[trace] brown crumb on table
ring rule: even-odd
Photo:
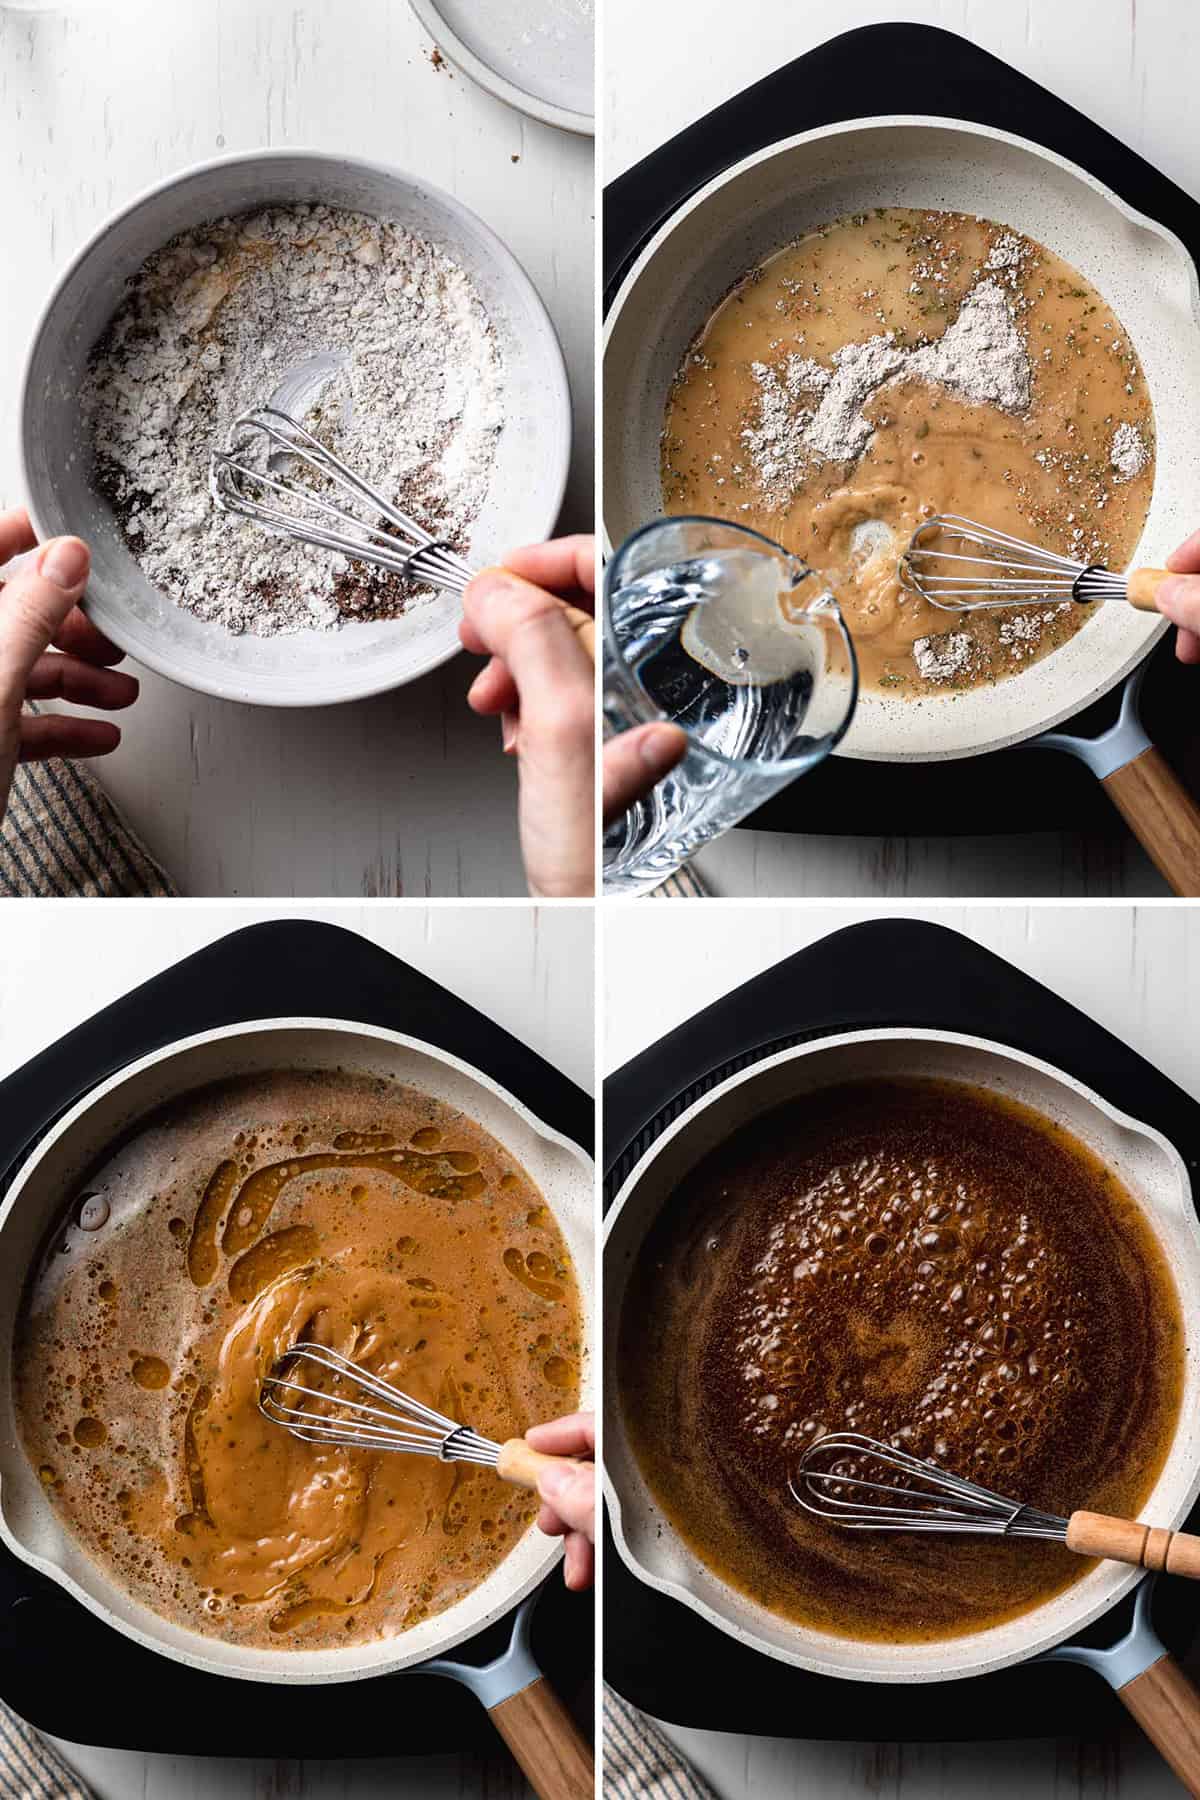
[[[436,44],[428,54],[429,61],[435,71],[444,72],[452,78],[453,73],[447,60]]]

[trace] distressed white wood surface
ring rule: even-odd
[[[123,992],[216,938],[267,916],[317,919],[351,929],[397,954],[505,1026],[590,1092],[594,1088],[593,913],[590,905],[541,908],[520,904],[493,906],[308,905],[267,909],[228,904],[159,903],[114,903],[80,909],[76,902],[9,905],[0,934],[0,1072],[6,1073]],[[284,1795],[311,1800],[377,1800],[401,1794],[425,1800],[532,1800],[531,1792],[502,1748],[485,1760],[472,1754],[406,1759],[400,1743],[394,1759],[312,1763],[149,1756],[64,1744],[59,1748],[105,1800],[280,1800]]]
[[[698,1011],[788,955],[848,925],[869,917],[913,917],[944,925],[976,940],[1065,997],[1133,1046],[1189,1092],[1200,1096],[1200,1042],[1193,1025],[1200,970],[1200,912],[1174,904],[1133,907],[1100,905],[837,907],[814,905],[676,905],[635,901],[605,906],[603,924],[602,1061],[608,1073]],[[1130,1727],[1116,1746],[1045,1740],[959,1745],[854,1744],[760,1738],[671,1728],[664,1727],[712,1782],[722,1800],[788,1800],[807,1793],[825,1800],[1042,1800],[1172,1800],[1184,1791],[1142,1737]],[[864,1740],[870,1737],[869,1713],[863,1721]]]
[[[290,144],[362,154],[413,172],[455,194],[493,227],[527,269],[553,316],[566,352],[576,410],[574,464],[562,528],[589,529],[592,517],[593,177],[591,142],[529,121],[430,58],[431,45],[403,0],[172,0],[67,0],[61,9],[18,12],[0,4],[0,143],[5,229],[0,305],[0,505],[21,499],[15,443],[17,384],[26,342],[55,275],[106,216],[152,182],[219,153]],[[478,663],[462,656],[418,683],[373,701],[303,713],[253,709],[198,696],[144,673],[142,700],[124,720],[125,742],[100,770],[106,786],[187,895],[499,895],[525,891],[515,833],[515,769],[500,753],[498,725],[470,716],[463,697]]]
[[[604,181],[613,178],[694,120],[788,61],[846,29],[900,19],[945,27],[997,54],[1090,116],[1194,194],[1200,194],[1200,137],[1195,130],[1193,73],[1200,53],[1200,9],[1184,0],[910,0],[898,7],[887,0],[840,0],[835,8],[810,0],[743,0],[734,10],[721,0],[605,0],[602,27]],[[737,831],[696,860],[710,891],[723,896],[1028,896],[1159,896],[1169,891],[1134,841],[1115,844],[1074,833],[995,838],[806,838]],[[895,94],[896,112],[922,112],[923,93],[906,87]]]

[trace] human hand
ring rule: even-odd
[[[113,751],[120,742],[120,730],[110,722],[61,714],[27,715],[22,710],[25,700],[58,699],[109,711],[131,706],[140,690],[136,679],[111,667],[124,657],[78,609],[90,568],[90,551],[78,538],[65,537],[50,540],[33,560],[0,586],[0,817],[7,805],[13,775],[18,762],[99,756]],[[36,536],[25,511],[19,508],[0,513],[0,568],[20,554],[36,549]]]
[[[578,1412],[532,1428],[525,1435],[531,1447],[545,1454],[585,1460],[574,1466],[550,1469],[539,1478],[538,1490],[543,1502],[537,1521],[539,1529],[548,1535],[565,1537],[564,1581],[569,1590],[582,1590],[592,1585],[594,1564],[595,1497],[594,1474],[595,1422],[593,1413]]]
[[[606,742],[602,755],[603,820],[606,827],[638,801],[646,797],[663,777],[681,760],[687,749],[687,736],[679,726],[664,722],[652,722],[614,736]]]
[[[1177,626],[1176,655],[1181,662],[1192,665],[1200,664],[1200,530],[1197,530],[1166,559],[1166,567],[1179,578],[1162,584],[1154,598],[1161,613]]]
[[[500,716],[504,750],[518,759],[520,840],[528,885],[534,897],[591,895],[595,885],[594,772],[594,668],[589,649],[594,598],[594,538],[578,536],[514,551],[503,566],[485,569],[467,588],[459,634],[465,649],[490,658],[469,691],[468,702],[476,713]]]

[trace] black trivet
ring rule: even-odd
[[[481,1706],[457,1684],[440,1677],[403,1673],[329,1685],[290,1687],[196,1673],[135,1645],[0,1546],[0,1697],[38,1728],[73,1741],[149,1752],[322,1759],[494,1749],[496,1736]],[[436,982],[356,934],[324,923],[279,920],[240,929],[153,978],[75,1029],[0,1083],[0,1194],[34,1142],[75,1100],[118,1069],[176,1039],[242,1020],[300,1015],[355,1020],[402,1032],[452,1053],[499,1081],[541,1119],[593,1152],[594,1108],[586,1094],[510,1034]],[[590,1598],[567,1594],[557,1568],[544,1585],[532,1632],[535,1653],[560,1695],[570,1704],[590,1686],[593,1626]],[[512,1618],[505,1618],[451,1654],[462,1661],[483,1662],[504,1650]]]
[[[896,94],[918,95],[922,114],[985,124],[1034,141],[1084,167],[1134,207],[1177,233],[1194,257],[1200,256],[1200,204],[1145,160],[1041,85],[966,39],[929,25],[901,23],[865,27],[835,37],[755,84],[677,135],[606,187],[604,197],[605,305],[609,306],[642,247],[681,203],[725,169],[772,143],[830,124],[896,112]],[[953,835],[1071,829],[1121,837],[1127,830],[1099,785],[1075,759],[1050,750],[1014,749],[948,762],[921,764],[864,763],[831,756],[746,821],[753,828],[805,834]],[[1147,730],[1194,792],[1200,793],[1200,727],[1196,723],[1197,675],[1174,662],[1172,633],[1152,656],[1141,700]],[[1091,734],[1114,721],[1119,695],[1108,695],[1070,722]]]
[[[1200,1105],[1120,1040],[1024,973],[955,931],[913,920],[879,920],[841,930],[783,961],[704,1010],[617,1071],[605,1085],[605,1207],[643,1153],[688,1105],[729,1075],[788,1045],[860,1028],[916,1027],[949,1030],[1000,1041],[1057,1065],[1168,1137],[1183,1156],[1195,1183],[1200,1161]],[[604,1676],[642,1710],[681,1725],[763,1735],[890,1741],[968,1740],[1051,1735],[1093,1738],[1116,1727],[1125,1710],[1097,1676],[1070,1664],[1025,1665],[970,1680],[895,1686],[810,1675],[743,1647],[681,1604],[642,1583],[624,1565],[605,1522]],[[1191,1644],[1198,1623],[1194,1595],[1185,1581],[1159,1581],[1154,1620],[1163,1640],[1176,1654]],[[1127,1630],[1133,1610],[1129,1597],[1076,1641],[1105,1646]]]

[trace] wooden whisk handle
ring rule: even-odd
[[[1157,593],[1164,582],[1172,576],[1172,571],[1160,568],[1146,567],[1131,571],[1127,577],[1126,587],[1129,604],[1138,610],[1152,613],[1157,611]]]
[[[581,1466],[575,1459],[550,1455],[536,1451],[522,1438],[514,1438],[502,1443],[496,1467],[501,1477],[515,1485],[536,1491],[541,1474],[552,1467],[573,1469]]]
[[[1147,1526],[1138,1522],[1085,1511],[1077,1511],[1069,1518],[1066,1539],[1067,1547],[1081,1555],[1116,1560],[1149,1570],[1159,1570],[1193,1579],[1200,1579],[1200,1536]]]

